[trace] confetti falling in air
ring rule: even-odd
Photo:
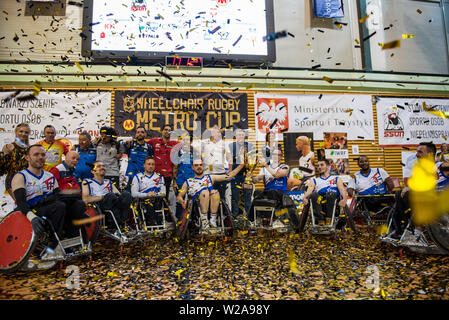
[[[263,41],[269,41],[285,37],[289,36],[286,30],[283,31],[270,34],[267,35],[263,37]]]
[[[379,46],[381,46],[383,51],[384,50],[398,48],[400,47],[400,40],[393,40],[393,41],[386,43],[379,43]]]
[[[439,192],[436,191],[437,182],[436,179],[436,169],[434,159],[428,158],[420,158],[413,168],[411,176],[408,181],[408,185],[410,189],[410,201],[413,212],[413,221],[415,225],[426,225],[435,222],[438,218],[449,210],[449,201],[446,200],[449,198],[449,189]]]

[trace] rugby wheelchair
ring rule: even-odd
[[[349,206],[349,210],[352,214],[355,219],[360,219],[366,223],[366,225],[371,226],[386,224],[387,218],[389,213],[392,209],[395,201],[394,194],[384,194],[380,195],[354,195]]]
[[[204,230],[201,221],[200,205],[198,197],[194,200],[189,196],[187,196],[187,203],[186,210],[183,211],[182,218],[179,223],[177,234],[180,240],[185,240],[193,238],[202,238],[210,236],[217,237],[232,237],[234,230],[233,221],[230,209],[224,201],[220,199],[219,208],[217,214],[217,227],[210,226]],[[209,211],[208,216],[211,215]]]
[[[249,229],[256,232],[261,230],[283,233],[293,232],[297,230],[299,223],[299,216],[297,212],[296,205],[293,200],[288,194],[278,190],[260,190],[256,191],[253,186],[253,200],[247,217],[249,224]]]
[[[303,206],[303,208],[299,221],[298,231],[303,232],[307,229],[311,234],[320,235],[331,235],[343,230],[347,225],[352,231],[356,232],[353,216],[347,205],[343,208],[338,205],[339,198],[337,197],[332,208],[328,212],[327,203],[324,196],[318,196],[317,199],[310,198],[308,204]],[[321,205],[322,210],[321,214],[324,214],[325,220],[318,221],[317,214],[314,210],[312,203],[312,201],[318,201]],[[331,212],[330,217],[325,213]]]
[[[351,202],[349,208],[355,219],[359,219],[365,222],[369,226],[374,226],[379,225],[386,224],[388,215],[392,209],[395,201],[395,197],[394,193],[390,194],[362,195],[357,194],[353,197]],[[393,193],[401,189],[399,178],[391,177],[391,181],[393,182]]]
[[[393,235],[397,229],[393,217],[396,207],[396,203],[388,214],[387,225],[387,232],[379,236],[379,240],[383,243],[386,243],[398,248],[405,248],[414,253],[424,254],[449,255],[449,214],[445,214],[437,221],[429,225],[424,226],[422,231],[417,230],[414,226],[410,218],[405,221],[405,227],[400,235],[393,237]]]
[[[13,211],[5,216],[0,222],[0,272],[43,270],[52,268],[59,262],[67,261],[83,255],[90,255],[92,252],[92,245],[98,234],[98,220],[85,224],[81,226],[77,237],[60,239],[55,232],[51,222],[44,217],[42,217],[46,224],[46,231],[39,238],[34,231],[30,221],[19,211]],[[59,254],[47,259],[44,254],[48,245],[51,234],[54,234],[57,240],[58,246],[55,250]]]
[[[126,214],[125,222],[121,225],[114,214],[112,210],[102,210],[96,203],[91,203],[86,206],[86,213],[90,216],[102,216],[102,220],[100,218],[98,227],[99,231],[99,235],[118,241],[121,246],[128,243],[135,242],[143,238],[145,234],[140,227],[139,218],[131,208],[129,210]]]
[[[171,232],[173,235],[176,225],[176,219],[168,203],[167,199],[163,196],[154,196],[152,197],[135,199],[131,207],[133,215],[133,218],[130,224],[137,232],[145,237],[152,236],[156,237],[161,236],[165,236]]]

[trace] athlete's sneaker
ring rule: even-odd
[[[284,223],[283,223],[279,220],[275,220],[273,223],[272,227],[275,228],[281,228],[285,227]]]
[[[205,230],[209,228],[209,223],[207,219],[208,218],[201,218],[201,226],[202,230]]]
[[[45,253],[41,256],[42,261],[53,261],[60,260],[64,259],[63,252],[59,245],[54,249],[49,248],[51,247],[47,247]]]
[[[32,270],[36,270],[38,269],[43,270],[52,268],[56,265],[56,261],[43,261],[33,260],[29,260],[22,268],[21,270],[27,271]]]
[[[211,226],[211,227],[216,228],[217,226],[217,218],[216,216],[212,216],[209,222]]]

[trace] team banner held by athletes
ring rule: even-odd
[[[377,109],[379,146],[394,146],[417,145],[421,142],[432,142],[435,144],[447,143],[447,137],[449,137],[449,120],[447,116],[449,109],[449,99],[429,98],[409,98],[395,97],[391,98],[387,97],[377,97],[377,101],[376,105]]]
[[[56,139],[63,138],[69,140],[72,144],[77,143],[79,133],[84,130],[88,131],[93,137],[99,136],[99,128],[104,125],[110,125],[111,92],[88,92],[62,91],[40,91],[38,95],[34,96],[32,91],[15,92],[11,91],[9,92],[0,92],[0,144],[10,143],[14,141],[14,128],[20,123],[24,122],[29,124],[31,129],[30,139],[30,143],[36,142],[43,139],[43,128],[47,125],[53,125],[56,130]]]
[[[247,94],[242,93],[210,92],[195,92],[135,91],[115,91],[114,127],[120,136],[135,136],[135,129],[139,126],[144,126],[150,137],[159,136],[164,124],[172,124],[174,130],[185,130],[192,134],[202,133],[216,124],[222,129],[232,130],[237,128],[248,129],[247,110]]]
[[[256,134],[258,141],[264,141],[266,133],[271,130],[279,134],[286,132],[313,132],[315,137],[321,137],[326,132],[348,132],[348,140],[374,140],[374,126],[371,96],[367,95],[318,94],[279,94],[261,93],[255,95]],[[279,135],[278,140],[283,139]]]

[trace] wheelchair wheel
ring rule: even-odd
[[[102,219],[101,219],[94,222],[90,223],[90,225],[84,225],[82,231],[83,236],[85,241],[88,242],[90,241],[92,243],[96,241],[98,237],[101,227],[102,223]],[[98,216],[100,213],[96,207],[92,206],[87,206],[86,210],[86,214],[92,217]]]
[[[194,225],[194,211],[193,213],[194,206],[194,202],[190,198],[187,203],[187,207],[186,210],[183,210],[182,219],[181,217],[181,222],[178,229],[177,236],[182,240],[190,238],[191,234],[192,234],[192,230],[195,226]]]
[[[15,211],[8,214],[0,223],[0,272],[13,272],[19,269],[27,262],[30,255],[35,249],[37,242],[37,238],[32,228],[31,222],[20,211]]]
[[[223,225],[226,229],[225,234],[227,236],[232,236],[234,227],[233,226],[233,221],[231,212],[229,208],[225,202],[224,201],[220,201],[221,205],[223,209]]]
[[[449,214],[446,214],[437,221],[437,222],[430,225],[426,227],[433,241],[442,249],[447,252],[449,252]]]
[[[351,230],[355,232],[356,230],[354,221],[353,212],[350,211],[347,205],[343,208],[343,209],[345,213],[346,217],[346,222],[349,226],[351,229]]]
[[[301,215],[299,216],[298,231],[299,233],[304,232],[306,224],[308,219],[310,208],[310,203],[308,203],[308,204],[304,206]]]

